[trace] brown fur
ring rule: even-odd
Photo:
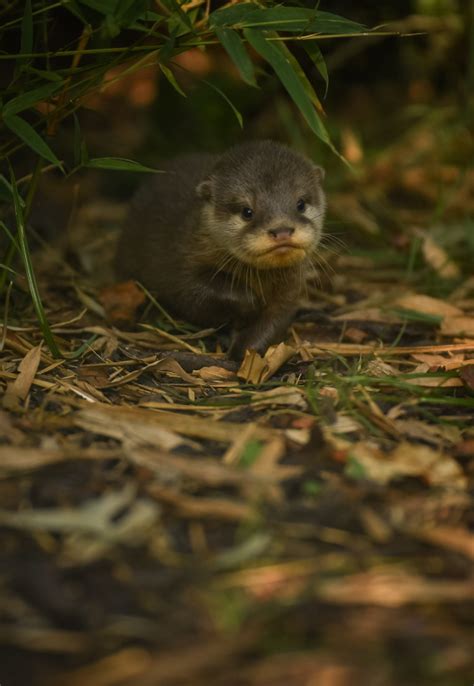
[[[194,155],[177,158],[166,168],[166,173],[157,175],[138,192],[133,201],[119,244],[116,260],[116,272],[120,278],[136,278],[155,293],[161,304],[172,312],[198,325],[207,326],[231,325],[233,333],[230,355],[239,360],[248,347],[263,352],[269,344],[282,337],[293,316],[308,270],[312,268],[312,258],[320,240],[325,209],[325,197],[321,185],[324,173],[310,161],[285,146],[268,140],[236,146],[221,156]],[[254,211],[251,218],[244,219],[241,212],[246,206]],[[301,199],[305,201],[304,212],[296,206]]]

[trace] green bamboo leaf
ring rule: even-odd
[[[246,2],[237,3],[225,8],[216,10],[209,15],[209,22],[211,27],[218,27],[233,26],[244,23],[252,16],[254,12],[259,10],[254,3]]]
[[[63,78],[58,73],[51,71],[44,70],[35,68],[30,65],[24,68],[26,72],[34,74],[48,81],[63,82]]]
[[[182,90],[177,81],[172,71],[165,65],[160,63],[159,65],[160,69],[166,78],[173,87],[178,93],[184,97],[187,97],[186,93]]]
[[[11,114],[3,117],[4,124],[23,141],[27,145],[43,158],[52,163],[62,168],[62,164],[50,148],[30,124],[15,114]]]
[[[29,108],[42,101],[47,99],[62,86],[62,80],[48,83],[14,98],[6,103],[2,111],[3,116],[6,117],[10,116]]]
[[[252,86],[257,87],[253,65],[242,40],[237,32],[231,29],[223,28],[216,28],[215,32],[219,40],[238,69],[243,80],[248,84]]]
[[[318,41],[303,41],[302,43],[305,50],[313,62],[323,79],[325,83],[325,90],[324,97],[326,97],[328,89],[329,83],[329,77],[326,64],[324,58],[317,42]]]
[[[21,35],[20,54],[30,54],[33,50],[33,21],[31,0],[26,0],[24,8],[24,11],[21,28]]]
[[[121,0],[118,4],[115,18],[121,27],[129,27],[139,18],[143,15],[149,5],[149,0]]]
[[[225,100],[232,110],[238,122],[240,127],[243,128],[243,120],[242,115],[225,93],[219,88],[216,85],[205,79],[203,79],[203,83],[204,83],[214,90]]]
[[[302,33],[308,34],[315,33],[332,35],[345,34],[356,34],[366,32],[366,27],[361,24],[332,13],[315,9],[299,7],[289,7],[282,5],[275,7],[261,8],[252,3],[239,3],[230,7],[215,11],[210,16],[211,27],[230,27],[268,29],[279,31]]]
[[[170,14],[168,21],[169,29],[172,34],[179,36],[187,33],[194,32],[194,27],[190,18],[187,13],[183,11],[180,3],[176,0],[161,0],[163,5],[169,10]]]
[[[87,161],[84,166],[90,168],[119,171],[140,172],[144,172],[161,173],[162,171],[145,166],[135,161],[123,158],[113,157],[104,157],[100,158],[94,158]]]
[[[120,0],[78,0],[80,4],[84,5],[99,12],[104,15],[114,15],[116,12],[120,4]],[[66,6],[69,3],[65,3]]]
[[[266,40],[263,32],[252,29],[246,29],[244,33],[247,39],[252,46],[272,67],[293,100],[303,115],[313,132],[330,147],[333,151],[337,153],[321,120],[318,115],[314,106],[299,76],[295,72],[287,55],[281,48],[280,44],[275,41],[270,43]]]
[[[281,41],[277,42],[279,37],[277,33],[269,32],[268,36],[275,39],[273,45],[282,52],[284,56],[288,61],[297,76],[308,96],[318,112],[323,113],[323,108],[319,99],[312,85],[298,61],[291,52],[285,43]]]

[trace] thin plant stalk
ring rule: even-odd
[[[50,351],[54,358],[59,358],[62,356],[54,338],[45,313],[38,286],[32,262],[26,234],[26,219],[31,208],[32,203],[41,171],[42,161],[39,157],[28,190],[25,209],[22,208],[20,196],[18,190],[15,176],[13,170],[10,165],[10,172],[18,239],[19,250],[25,270],[25,274],[35,310],[44,339]]]

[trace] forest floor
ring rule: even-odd
[[[240,368],[225,358],[225,339],[214,331],[198,332],[160,313],[145,292],[133,283],[102,289],[46,248],[37,254],[39,278],[48,317],[65,359],[53,359],[41,338],[24,284],[18,278],[2,339],[0,379],[4,391],[0,413],[1,638],[0,677],[1,686],[170,686],[179,684],[237,686],[396,686],[457,686],[472,683],[474,595],[473,567],[474,387],[474,173],[456,161],[466,154],[464,134],[453,129],[444,158],[433,128],[412,128],[399,146],[365,164],[357,177],[331,194],[328,232],[336,236],[324,253],[325,264],[284,343],[269,350],[264,359],[250,353]],[[116,223],[123,207],[95,199],[78,216],[92,236],[105,222]],[[145,304],[142,322],[129,331],[112,325]],[[346,248],[337,249],[338,227],[350,217]],[[104,250],[103,232],[92,250]]]

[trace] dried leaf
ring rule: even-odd
[[[41,360],[41,352],[42,344],[30,349],[20,363],[18,367],[18,375],[14,382],[8,384],[2,403],[6,409],[17,410],[21,407],[21,404],[27,397],[36,374]]]
[[[330,317],[334,321],[365,321],[387,323],[402,323],[402,318],[392,313],[387,312],[383,307],[369,307],[365,309],[359,309]]]
[[[207,382],[232,382],[225,385],[232,385],[237,384],[237,377],[235,372],[218,366],[205,366],[193,371],[193,375]]]
[[[459,374],[461,378],[468,388],[474,391],[474,364],[470,364],[461,368]]]
[[[435,241],[431,235],[424,234],[422,245],[422,250],[425,260],[438,274],[441,278],[448,279],[455,279],[460,277],[460,270],[457,264],[451,260],[445,250],[438,244]]]
[[[409,310],[411,310],[425,314],[446,317],[454,317],[463,315],[463,311],[446,301],[424,295],[414,294],[409,294],[401,297],[396,300],[394,304],[398,307]]]
[[[151,495],[159,500],[175,507],[183,517],[208,519],[215,520],[238,521],[249,519],[255,514],[253,508],[246,503],[234,501],[222,498],[217,498],[195,497],[184,495],[176,490],[169,488],[165,488],[158,484],[151,484],[147,490]]]
[[[131,416],[126,408],[115,407],[111,408],[112,412],[108,412],[104,407],[94,404],[91,408],[80,410],[74,417],[75,424],[91,432],[112,437],[121,441],[126,445],[143,445],[150,444],[166,450],[170,450],[180,445],[190,445],[189,441],[157,423],[146,421],[148,417],[137,414]]]
[[[419,353],[415,353],[411,355],[413,359],[426,364],[430,370],[436,370],[440,369],[448,371],[458,369],[472,362],[468,360],[465,360],[465,354],[454,355],[447,357],[437,354]]]
[[[243,361],[240,368],[237,373],[238,377],[247,382],[257,385],[265,382],[284,364],[298,351],[294,348],[283,343],[276,345],[270,346],[262,358],[256,351],[251,350],[247,350]]]
[[[151,528],[158,518],[159,511],[155,503],[142,499],[135,499],[135,488],[128,484],[120,491],[107,492],[103,496],[86,502],[76,509],[66,509],[60,508],[23,510],[16,512],[0,511],[0,522],[5,526],[33,531],[40,530],[68,533],[74,533],[103,538],[110,541],[139,545],[143,540],[143,535],[148,534]]]
[[[462,386],[462,382],[459,378],[446,376],[441,373],[438,375],[428,376],[427,373],[432,371],[427,364],[423,363],[413,369],[410,373],[417,376],[410,377],[405,379],[406,383],[415,386],[437,388],[460,387]]]
[[[302,410],[306,410],[308,406],[306,395],[303,389],[290,386],[280,386],[264,391],[252,394],[252,407],[279,406],[289,406],[296,407]]]
[[[408,438],[427,442],[437,446],[448,445],[454,445],[460,440],[461,432],[457,426],[444,424],[431,424],[425,421],[410,418],[408,419],[392,419],[393,423],[400,433]]]
[[[169,411],[164,412],[125,406],[110,406],[96,403],[81,410],[74,416],[74,422],[100,434],[123,438],[124,434],[128,436],[128,430],[130,426],[130,437],[137,436],[137,442],[157,444],[164,449],[171,449],[179,444],[174,441],[190,445],[190,443],[178,436],[178,432],[183,435],[219,441],[225,443],[231,442],[243,432],[240,424],[212,420],[196,416],[179,414]],[[264,440],[275,436],[276,431],[259,425],[256,429],[256,438]],[[121,431],[121,426],[125,426],[125,432]],[[158,443],[161,437],[164,443]],[[188,411],[190,406],[185,406]]]
[[[385,607],[399,607],[405,605],[450,602],[456,601],[460,602],[474,599],[474,587],[471,581],[444,581],[428,580],[400,569],[386,570],[375,570],[343,578],[320,583],[319,596],[327,602],[344,605],[363,604]]]
[[[136,312],[139,307],[145,303],[146,297],[142,290],[138,287],[134,281],[129,281],[103,288],[100,294],[100,301],[104,308],[108,320],[113,324],[119,326],[124,326],[129,325],[136,320]]]
[[[387,454],[371,442],[361,442],[353,446],[350,450],[350,457],[360,465],[368,478],[382,484],[386,484],[396,478],[410,476],[417,476],[422,478],[431,485],[442,486],[455,489],[465,490],[467,486],[466,478],[458,464],[452,457],[427,446],[412,444],[402,440],[391,453]]]
[[[446,336],[474,336],[474,317],[464,316],[451,316],[444,319],[441,324],[441,333]]]

